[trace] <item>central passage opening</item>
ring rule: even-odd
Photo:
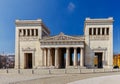
[[[95,54],[96,58],[96,62],[97,62],[96,66],[99,68],[103,68],[102,55],[104,53],[100,52],[96,52]]]
[[[23,54],[25,55],[25,69],[31,69],[32,67],[32,53],[27,53]]]

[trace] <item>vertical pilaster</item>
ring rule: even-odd
[[[80,66],[82,66],[83,68],[84,64],[84,49],[82,47],[80,50],[81,53],[80,58]]]
[[[96,28],[96,35],[98,35],[98,28]]]
[[[102,28],[100,28],[100,35],[102,35]]]
[[[66,48],[66,67],[69,66],[70,66],[70,49],[68,48]]]
[[[94,31],[93,30],[93,28],[90,28],[92,29],[92,36]]]
[[[77,66],[77,48],[74,48],[74,66]]]

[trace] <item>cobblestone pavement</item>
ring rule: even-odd
[[[31,74],[0,74],[0,84],[67,84],[67,83],[79,80],[88,78],[101,76],[112,75],[120,75],[120,72],[111,72],[113,73],[109,72],[111,73],[98,73],[84,74],[53,74],[45,75],[41,75],[33,74],[35,75]]]

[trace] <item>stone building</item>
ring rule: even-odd
[[[50,31],[45,25],[42,21],[41,19],[35,20],[16,20],[16,27],[15,54],[15,68],[26,68],[24,69],[31,68],[85,68],[83,67],[89,68],[93,68],[96,66],[98,67],[96,68],[112,68],[113,66],[113,18],[111,17],[107,18],[103,18],[97,19],[86,18],[84,24],[84,35],[82,36],[72,36],[66,35],[63,33],[58,34],[60,35],[50,36]],[[94,65],[94,58],[96,58],[97,57],[97,64],[98,65]]]

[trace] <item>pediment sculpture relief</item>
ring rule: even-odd
[[[45,40],[80,40],[80,37],[74,37],[63,34],[65,33],[60,33],[59,35],[51,37],[44,39]]]

